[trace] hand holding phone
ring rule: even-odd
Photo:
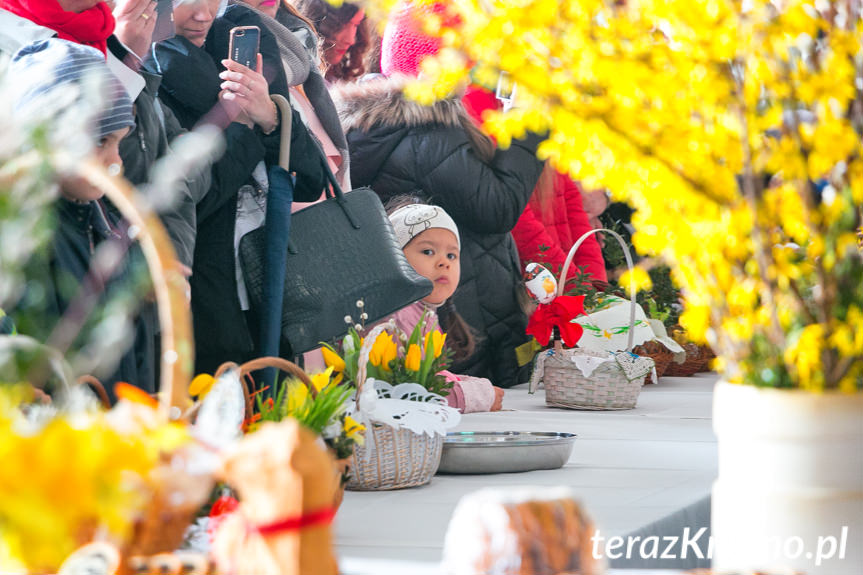
[[[242,26],[233,28],[230,30],[229,51],[229,59],[230,59],[252,70],[256,68],[257,55],[259,50],[260,30],[257,26]]]
[[[236,109],[240,115],[233,121],[239,121],[253,127],[251,124],[257,124],[267,135],[278,126],[278,117],[275,105],[270,98],[269,85],[266,78],[261,74],[262,66],[262,58],[260,54],[256,54],[255,60],[251,68],[231,59],[222,60],[222,64],[227,69],[219,74],[222,80],[220,98],[228,104],[228,110]]]

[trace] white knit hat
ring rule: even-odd
[[[441,207],[422,204],[410,204],[399,208],[388,216],[393,225],[396,237],[401,248],[405,247],[412,239],[427,229],[438,228],[449,230],[455,235],[460,250],[460,238],[457,226],[451,217]]]

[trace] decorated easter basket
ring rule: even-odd
[[[634,408],[646,377],[652,372],[655,363],[649,358],[644,358],[632,353],[636,308],[634,279],[630,283],[630,319],[627,350],[620,352],[602,352],[578,348],[564,348],[560,339],[554,340],[552,349],[542,351],[537,355],[530,385],[530,392],[534,393],[540,381],[545,385],[546,405],[581,410],[622,410]],[[581,236],[570,249],[561,272],[557,296],[563,295],[568,269],[577,250],[590,235],[599,232],[607,233],[617,239],[623,249],[629,269],[633,267],[631,255],[622,237],[612,230],[594,229]]]
[[[226,362],[219,367],[213,376],[217,378],[224,374],[228,369],[235,368],[239,370],[239,379],[242,385],[245,398],[245,416],[247,421],[251,419],[253,412],[253,387],[249,385],[253,372],[270,368],[284,372],[293,376],[304,384],[313,396],[317,393],[307,373],[297,365],[285,359],[277,357],[260,357],[240,365],[230,362]],[[339,477],[343,477],[350,472],[350,458],[335,459],[335,463]],[[340,480],[334,498],[334,508],[338,509],[344,496],[345,482]]]
[[[428,483],[437,471],[441,457],[445,433],[420,433],[405,427],[398,427],[372,420],[366,426],[363,446],[356,446],[352,458],[352,471],[346,489],[361,491],[390,490],[414,487]],[[366,336],[360,353],[357,380],[356,409],[360,412],[365,388],[367,401],[372,381],[366,379],[366,366],[371,348],[377,337],[387,326],[383,324],[375,328]],[[449,410],[453,411],[440,396],[429,393],[424,397],[410,397],[418,401],[405,401],[426,409],[434,416],[439,414],[445,417]],[[391,389],[385,384],[386,389],[381,396],[385,399],[399,399],[397,386]]]

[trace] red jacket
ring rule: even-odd
[[[550,208],[547,212],[547,220],[543,221],[543,211],[536,193],[531,198],[528,205],[512,231],[523,266],[531,262],[543,262],[551,265],[551,271],[558,277],[570,248],[582,234],[592,229],[582,203],[581,192],[576,183],[568,176],[557,173],[554,182],[554,194]],[[586,266],[588,272],[592,274],[594,280],[607,281],[605,266],[600,247],[595,235],[588,238],[578,249],[568,272],[568,277],[574,277],[578,266]],[[539,246],[548,246],[548,250],[541,251]]]

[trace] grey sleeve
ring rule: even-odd
[[[172,210],[159,215],[166,227],[173,242],[179,261],[188,267],[192,268],[197,228],[197,220],[196,207],[198,202],[206,193],[210,186],[211,179],[210,170],[203,170],[192,178],[186,179],[177,191],[177,199]],[[162,122],[169,145],[176,138],[186,133],[173,113],[167,106],[162,106],[157,97],[154,104]]]

